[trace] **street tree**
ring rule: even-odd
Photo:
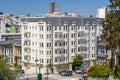
[[[120,0],[109,0],[110,2],[111,3],[107,6],[111,9],[110,10],[107,14],[105,20],[104,18],[102,22],[103,26],[103,35],[109,43],[111,51],[111,54],[110,67],[113,71],[115,76],[119,78],[120,78],[120,74],[119,76],[120,73],[117,72],[119,72],[118,68],[120,65],[119,64],[115,65],[115,55],[116,51],[120,50]]]
[[[0,59],[0,80],[16,80],[17,74],[15,71],[11,70],[9,65],[8,64],[6,60]]]
[[[94,64],[90,69],[88,73],[88,76],[94,78],[100,78],[105,79],[109,77],[109,74],[111,70],[110,71],[109,64],[107,63],[103,63],[103,65]]]
[[[82,65],[83,61],[83,59],[81,55],[79,54],[73,59],[73,63],[72,63],[74,67],[80,67]]]
[[[114,63],[115,59],[114,61],[115,53],[115,51],[118,50],[120,50],[120,0],[110,0],[110,5],[107,6],[111,9],[110,10],[107,14],[105,20],[104,18],[102,22],[103,26],[103,35],[109,43],[111,51],[112,57],[111,55],[110,68],[113,69],[114,69],[114,65],[115,67]]]

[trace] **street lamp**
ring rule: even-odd
[[[40,65],[39,67],[39,71],[38,76],[38,80],[42,80],[42,76],[40,68]]]
[[[39,61],[36,57],[35,63],[36,61],[36,75],[37,73],[37,62]]]
[[[35,58],[36,66],[36,75],[37,73],[37,63],[39,60],[37,58],[37,52],[36,54],[36,60]]]

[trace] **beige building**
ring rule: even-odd
[[[21,64],[22,55],[21,50],[21,40],[9,40],[7,41],[1,41],[0,44],[0,55],[2,55],[2,58],[6,59],[7,61],[8,59],[8,63],[12,65],[15,63],[20,64]]]
[[[92,17],[87,17],[75,16],[77,17],[69,16],[58,16],[50,17],[47,16],[43,17],[28,17],[21,19],[22,21],[22,60],[24,67],[25,71],[31,73],[38,73],[38,69],[39,65],[41,68],[41,72],[44,73],[48,72],[50,73],[55,72],[53,73],[58,73],[58,71],[66,69],[72,70],[72,67],[71,63],[77,54],[81,54],[83,57],[84,63],[89,66],[95,63],[96,59],[96,30],[98,26],[99,22],[97,22],[98,20],[98,18]]]

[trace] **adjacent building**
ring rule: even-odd
[[[98,9],[97,10],[97,15],[95,15],[99,18],[105,18],[107,13],[108,11],[109,13],[109,8],[107,7],[103,7]]]
[[[3,58],[7,60],[9,64],[13,65],[14,63],[21,64],[22,55],[21,50],[21,40],[9,40],[7,41],[1,41],[0,44],[0,55],[2,55],[2,59]]]
[[[16,63],[20,64],[21,62],[21,58],[22,60],[21,56],[22,52],[21,54],[21,40],[20,25],[20,18],[18,17],[16,17],[10,14],[6,14],[0,13],[0,56],[1,54],[2,58],[7,59],[9,64],[12,64]]]
[[[33,70],[32,72],[34,73],[38,71],[38,67],[36,66],[40,66],[41,67],[41,71],[42,73],[46,73],[47,71],[51,73],[56,73],[61,70],[68,69],[72,69],[72,67],[71,63],[75,57],[76,55],[80,54],[83,56],[83,60],[86,65],[90,66],[96,62],[96,56],[97,56],[96,52],[96,48],[97,38],[96,33],[99,22],[99,18],[93,17],[84,17],[79,15],[73,16],[71,15],[67,16],[67,14],[63,16],[62,17],[60,13],[59,15],[50,16],[34,17],[28,17],[21,19],[22,21],[22,61],[24,65],[27,64],[27,65],[23,67],[29,72],[29,71]]]
[[[101,65],[105,62],[109,61],[111,58],[111,51],[109,47],[109,43],[105,40],[98,42],[97,47],[97,62],[100,66]]]

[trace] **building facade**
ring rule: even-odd
[[[109,7],[103,7],[98,9],[97,10],[97,15],[96,16],[100,18],[105,18],[107,13],[109,12]]]
[[[103,65],[104,62],[106,62],[111,59],[111,51],[108,45],[109,45],[107,41],[105,40],[101,41],[97,44],[97,62],[99,65]]]
[[[37,72],[38,71],[38,67],[36,66],[40,66],[41,67],[41,71],[42,73],[46,73],[47,71],[51,73],[53,72],[56,73],[61,70],[69,69],[73,69],[72,68],[71,64],[76,55],[80,54],[83,56],[83,60],[85,64],[89,65],[89,66],[95,63],[96,59],[96,48],[97,38],[96,34],[98,23],[98,18],[92,17],[82,17],[80,16],[76,17],[68,16],[70,17],[64,16],[65,17],[58,16],[56,17],[30,17],[21,19],[22,27],[22,61],[24,65],[27,64],[24,68],[29,71],[33,70],[33,72]]]
[[[19,40],[10,40],[6,41],[0,41],[0,55],[2,55],[2,58],[7,60],[9,64],[13,65],[14,63],[21,64],[22,55],[21,50],[21,41]]]

